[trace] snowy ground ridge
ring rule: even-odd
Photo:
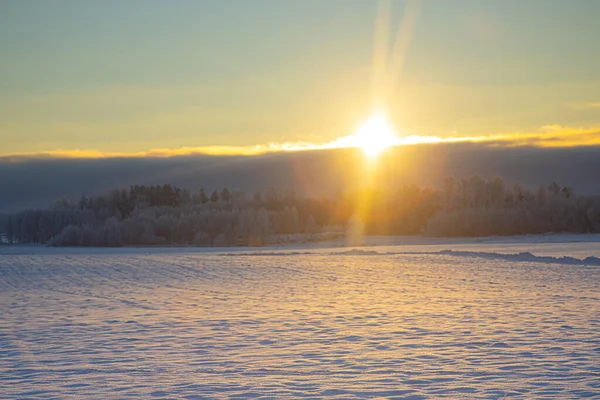
[[[427,252],[381,252],[373,250],[353,249],[345,251],[324,253],[322,252],[299,252],[295,251],[287,252],[260,252],[238,253],[228,253],[222,255],[227,257],[254,256],[288,256],[311,255],[350,256],[385,256],[408,255],[444,255],[460,257],[482,258],[492,260],[499,260],[519,262],[533,262],[553,264],[593,266],[600,266],[600,258],[594,256],[590,256],[583,258],[579,258],[568,256],[552,257],[554,256],[541,256],[535,255],[530,252],[508,253],[466,251],[446,250]]]

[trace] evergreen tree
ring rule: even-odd
[[[205,204],[208,203],[209,199],[206,193],[204,188],[202,186],[199,191],[199,199],[201,204]]]
[[[220,198],[221,200],[225,202],[227,202],[231,201],[232,197],[231,192],[226,188],[225,188],[221,191]]]

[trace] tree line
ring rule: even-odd
[[[132,186],[128,189],[117,189],[105,194],[91,197],[83,196],[77,200],[62,199],[47,209],[33,209],[5,215],[0,220],[0,233],[6,243],[32,243],[74,246],[168,245],[230,246],[235,245],[262,245],[271,235],[306,233],[317,233],[322,226],[328,225],[327,210],[331,208],[331,199],[299,199],[293,190],[283,191],[271,189],[265,193],[256,193],[250,199],[243,193],[225,189],[207,194],[204,189],[194,192],[166,184],[161,186]]]
[[[26,210],[0,217],[0,236],[5,243],[36,243],[60,246],[187,245],[207,246],[264,245],[278,235],[343,233],[350,222],[360,218],[366,234],[392,235],[468,236],[511,235],[556,232],[600,232],[600,196],[577,196],[571,188],[553,183],[533,191],[520,185],[509,186],[501,178],[485,179],[478,175],[463,179],[447,178],[440,188],[422,188],[415,185],[405,185],[394,188],[367,188],[331,197],[312,198],[299,196],[292,190],[269,189],[266,193],[256,193],[251,196],[226,188],[208,193],[203,189],[192,191],[167,185],[151,186],[137,185],[90,197],[83,196],[77,200],[62,199],[48,209]]]

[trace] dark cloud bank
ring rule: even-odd
[[[293,188],[299,193],[310,195],[329,195],[352,188],[364,167],[363,155],[355,149],[342,149],[268,154],[258,156],[211,156],[201,155],[161,158],[60,159],[52,158],[0,158],[0,212],[9,212],[32,207],[44,207],[63,197],[76,197],[100,193],[116,187],[123,187],[133,184],[170,184],[195,190],[201,187],[210,190],[226,187],[247,192],[264,191],[270,187]],[[447,176],[464,177],[474,174],[490,177],[501,176],[509,183],[519,182],[532,188],[556,182],[561,185],[571,186],[580,194],[600,194],[600,147],[556,148],[512,147],[495,147],[482,144],[432,144],[401,147],[390,150],[379,162],[379,185],[416,183],[422,186],[437,185]]]

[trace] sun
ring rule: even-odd
[[[382,151],[397,144],[399,140],[392,127],[383,114],[375,114],[361,124],[357,129],[352,138],[355,146],[361,148],[366,155],[371,158],[377,157]]]

